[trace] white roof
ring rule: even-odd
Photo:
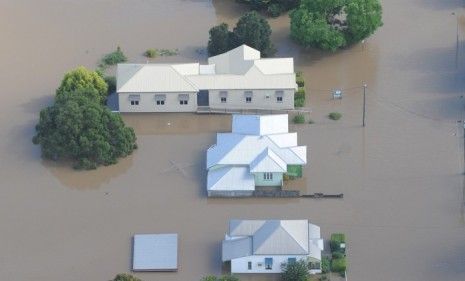
[[[232,132],[237,134],[258,135],[266,135],[288,133],[288,114],[280,114],[278,115],[233,115],[232,120]]]
[[[262,153],[258,155],[256,159],[250,164],[250,173],[265,172],[283,172],[283,173],[287,171],[287,164],[275,153],[270,148],[266,148]]]
[[[201,65],[197,63],[175,64],[118,64],[117,73],[117,92],[129,93],[160,92],[195,92],[199,90],[226,90],[241,89],[245,90],[264,89],[297,89],[296,85],[293,58],[260,59],[260,52],[245,45],[242,45],[223,54],[209,58],[209,65]]]
[[[249,171],[249,167],[242,167],[226,166],[218,168],[209,170],[207,178],[207,189],[210,190],[255,190],[255,185],[254,177]]]
[[[231,220],[228,234],[223,242],[223,261],[225,261],[240,257],[255,255],[307,255],[315,258],[321,261],[321,253],[323,246],[319,227],[308,222],[308,220]],[[252,239],[251,245],[243,239],[249,237]],[[251,247],[251,250],[247,250],[246,247]]]
[[[160,92],[196,92],[199,90],[182,75],[171,65],[155,64],[118,64],[117,71],[117,92],[129,93]],[[181,71],[189,72],[189,66],[183,65],[178,68],[183,70]]]
[[[138,234],[134,235],[133,244],[133,271],[172,271],[177,269],[177,242],[178,238],[177,234]]]

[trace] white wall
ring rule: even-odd
[[[283,255],[278,255],[276,256],[253,256],[238,258],[231,261],[231,273],[281,273],[281,265],[288,262],[288,258],[295,258],[298,260],[304,259],[305,261],[309,256]],[[265,269],[265,258],[269,258],[273,258],[273,265],[271,270]],[[252,270],[248,270],[248,263],[250,260],[252,263]],[[309,272],[313,274],[322,272],[320,270],[312,270]],[[258,266],[259,263],[263,263],[261,267]]]
[[[246,103],[244,91],[247,90],[228,90],[227,99],[227,103],[221,103],[220,90],[209,90],[209,102],[210,108],[221,109],[227,108],[230,109],[294,109],[294,89],[288,89],[284,91],[283,102],[277,102],[275,90],[253,90],[252,103]],[[269,98],[265,98],[268,94]]]
[[[195,112],[197,109],[197,93],[193,92],[189,93],[118,93],[119,105],[119,111],[122,112]],[[180,105],[178,95],[180,94],[189,94],[189,100],[187,105]],[[165,105],[157,105],[156,103],[155,96],[160,94],[166,95]],[[132,105],[129,99],[129,95],[140,95],[139,106]]]

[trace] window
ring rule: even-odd
[[[265,258],[265,268],[266,270],[270,270],[272,269],[273,259],[274,258]]]
[[[221,91],[219,92],[220,98],[221,103],[225,103],[227,102],[227,98],[228,92],[226,91]]]
[[[295,263],[296,262],[296,258],[288,258],[288,264]]]
[[[129,98],[128,96],[131,105],[134,106],[138,106],[140,101],[140,95],[129,95]]]
[[[276,97],[276,101],[279,103],[282,103],[283,101],[283,99],[284,91],[276,91],[275,93]]]
[[[251,91],[246,91],[244,92],[246,103],[251,103],[252,101],[253,92]]]
[[[308,267],[310,270],[315,269],[321,269],[321,264],[318,262],[309,262],[308,265]]]
[[[252,270],[252,263],[250,260],[248,263],[248,270]]]
[[[189,96],[188,94],[179,94],[178,96],[179,104],[182,105],[186,105],[188,104]]]
[[[263,174],[264,178],[264,180],[273,180],[273,174],[268,172],[267,172]]]
[[[157,105],[165,105],[166,99],[166,95],[162,94],[158,95],[155,95],[156,106]]]

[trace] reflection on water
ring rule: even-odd
[[[95,170],[86,170],[78,171],[72,168],[70,163],[59,162],[48,160],[42,160],[42,163],[51,173],[55,177],[65,186],[73,189],[84,190],[90,190],[99,188],[102,184],[106,184],[110,183],[112,179],[116,178],[120,175],[125,173],[132,165],[134,156],[137,152],[137,150],[129,156],[118,160],[118,164],[107,166],[102,166]]]

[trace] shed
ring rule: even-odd
[[[178,265],[178,234],[135,234],[133,240],[133,262],[132,271],[177,271]]]

